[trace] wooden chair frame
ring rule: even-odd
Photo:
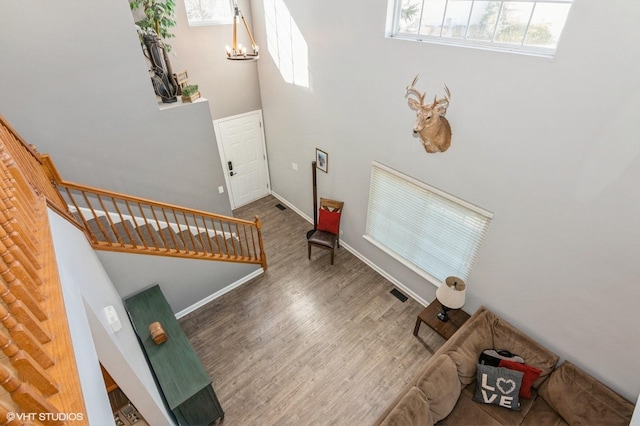
[[[338,229],[338,234],[333,234],[326,231],[316,230],[308,239],[308,258],[311,259],[311,247],[313,246],[330,251],[331,266],[334,264],[334,250],[336,246],[340,249],[339,238],[339,227]],[[320,210],[325,210],[333,212],[342,212],[344,202],[324,198],[320,198]]]

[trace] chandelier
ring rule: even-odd
[[[233,31],[232,46],[226,45],[225,48],[228,61],[229,60],[257,60],[259,57],[259,48],[255,43],[254,39],[242,13],[240,12],[236,1],[234,0],[234,8]],[[248,52],[247,47],[237,42],[237,27],[241,19],[250,40],[252,52]]]

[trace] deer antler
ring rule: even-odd
[[[418,79],[419,75],[418,73],[413,80],[410,86],[407,86],[405,93],[405,97],[407,97],[411,94],[413,94],[417,97],[420,102],[421,105],[425,104],[424,103],[424,98],[426,94],[426,92],[422,94],[417,90],[414,87],[414,86]]]
[[[438,104],[441,102],[446,101],[447,103],[448,104],[450,100],[451,96],[450,90],[449,89],[445,83],[444,87],[445,89],[445,93],[446,93],[444,97],[440,99],[437,99],[437,96],[434,96],[434,101],[431,107],[433,108]]]

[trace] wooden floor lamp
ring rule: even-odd
[[[314,228],[306,233],[308,240],[315,231],[316,231],[317,227],[317,217],[318,213],[317,198],[317,176],[316,161],[312,161],[312,177],[313,203],[314,227]]]

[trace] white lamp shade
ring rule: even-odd
[[[446,307],[452,309],[459,309],[465,304],[466,285],[462,279],[451,276],[446,278],[445,283],[438,288],[436,292],[436,297],[441,304]]]

